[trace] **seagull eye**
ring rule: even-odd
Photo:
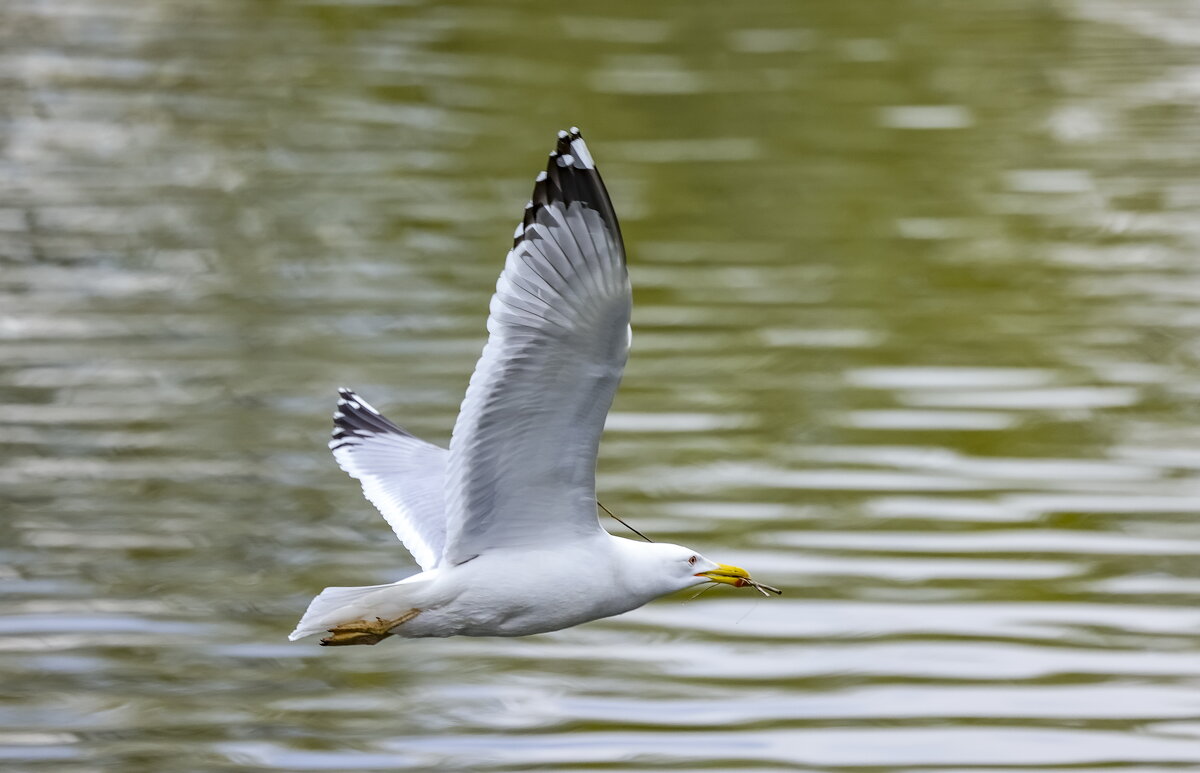
[[[688,563],[691,565],[695,565],[697,561],[697,556],[693,555],[688,559]]]

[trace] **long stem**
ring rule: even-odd
[[[616,520],[628,529],[636,534],[644,540],[653,544],[654,541],[638,530],[630,525],[610,511],[610,510],[597,500],[597,504],[603,511]]]

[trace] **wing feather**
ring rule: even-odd
[[[329,446],[340,467],[360,482],[365,496],[377,508],[422,569],[430,569],[438,564],[444,551],[446,523],[443,496],[447,451],[417,438],[389,420],[351,390],[339,389],[338,410],[334,414],[335,426]]]
[[[602,180],[578,131],[562,132],[544,173],[539,174],[490,305],[489,338],[469,385],[450,444],[445,493],[447,526],[444,561],[459,564],[490,548],[524,546],[591,535],[601,530],[595,512],[595,463],[601,432],[628,354],[631,293],[619,225]]]

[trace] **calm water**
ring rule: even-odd
[[[608,3],[601,17],[545,4],[78,0],[6,0],[0,17],[0,767],[29,771],[372,770],[1173,770],[1200,764],[1200,118],[1200,9],[1187,1]],[[635,287],[634,352],[601,450],[601,499],[641,529],[748,568],[788,593],[768,600],[728,589],[664,600],[622,617],[532,639],[415,641],[333,651],[284,639],[311,596],[325,585],[384,583],[411,570],[406,553],[324,449],[336,385],[349,384],[415,432],[445,443],[484,334],[484,311],[515,222],[556,129],[582,126],[622,215]]]

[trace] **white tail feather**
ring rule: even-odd
[[[323,632],[334,626],[360,619],[372,619],[378,614],[383,617],[383,610],[392,608],[392,604],[379,604],[377,600],[368,598],[387,589],[395,589],[398,584],[390,583],[381,585],[350,587],[328,587],[313,599],[295,629],[288,638],[293,641],[317,633]]]

